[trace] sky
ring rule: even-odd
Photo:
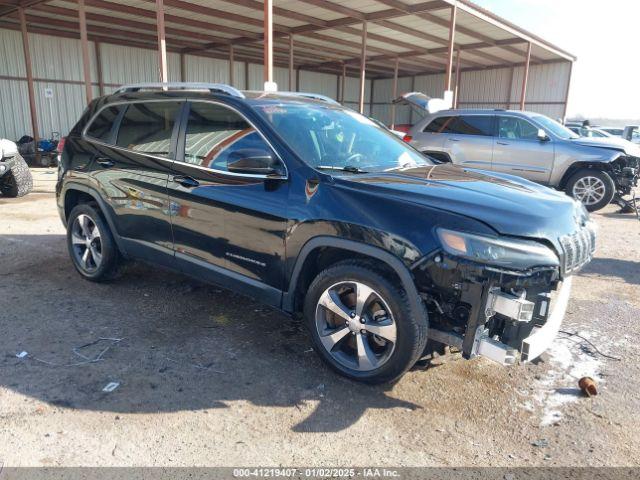
[[[640,0],[473,0],[479,5],[566,50],[579,58],[573,68],[568,109],[568,116],[636,119],[640,117]]]

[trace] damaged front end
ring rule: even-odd
[[[557,334],[565,313],[571,289],[571,275],[591,260],[595,247],[595,227],[591,222],[587,222],[573,234],[559,238],[560,253],[550,246],[530,240],[483,236],[440,229],[436,231],[443,247],[418,261],[413,268],[417,288],[427,307],[430,322],[429,339],[459,348],[465,358],[484,356],[505,365],[534,360],[546,350]]]
[[[631,208],[630,202],[622,197],[633,194],[633,190],[637,186],[640,179],[640,157],[626,155],[622,155],[611,163],[611,168],[609,172],[613,179],[616,186],[616,194],[613,201],[623,208]],[[630,209],[635,210],[635,208]]]

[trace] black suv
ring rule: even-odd
[[[145,84],[123,87],[114,94],[94,100],[68,136],[60,159],[57,204],[67,231],[69,253],[77,271],[88,280],[99,281],[112,277],[121,258],[135,258],[168,267],[256,298],[290,314],[302,314],[314,346],[323,360],[344,376],[372,383],[396,380],[424,354],[428,341],[456,346],[466,358],[482,355],[505,364],[534,359],[550,344],[560,326],[569,296],[571,274],[591,259],[595,243],[594,228],[581,204],[560,193],[510,175],[485,173],[449,165],[437,165],[379,125],[323,96],[299,93],[242,92],[222,84]]]

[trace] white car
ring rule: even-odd
[[[25,195],[31,191],[33,184],[32,176],[28,166],[18,151],[17,145],[12,141],[4,139],[0,139],[0,194],[6,197],[19,197]]]

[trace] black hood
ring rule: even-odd
[[[461,168],[449,164],[341,177],[343,181],[378,188],[384,193],[407,201],[451,212],[481,221],[500,233],[506,235],[544,239],[556,243],[559,237],[575,231],[578,224],[586,220],[578,203],[562,193],[517,177]]]

